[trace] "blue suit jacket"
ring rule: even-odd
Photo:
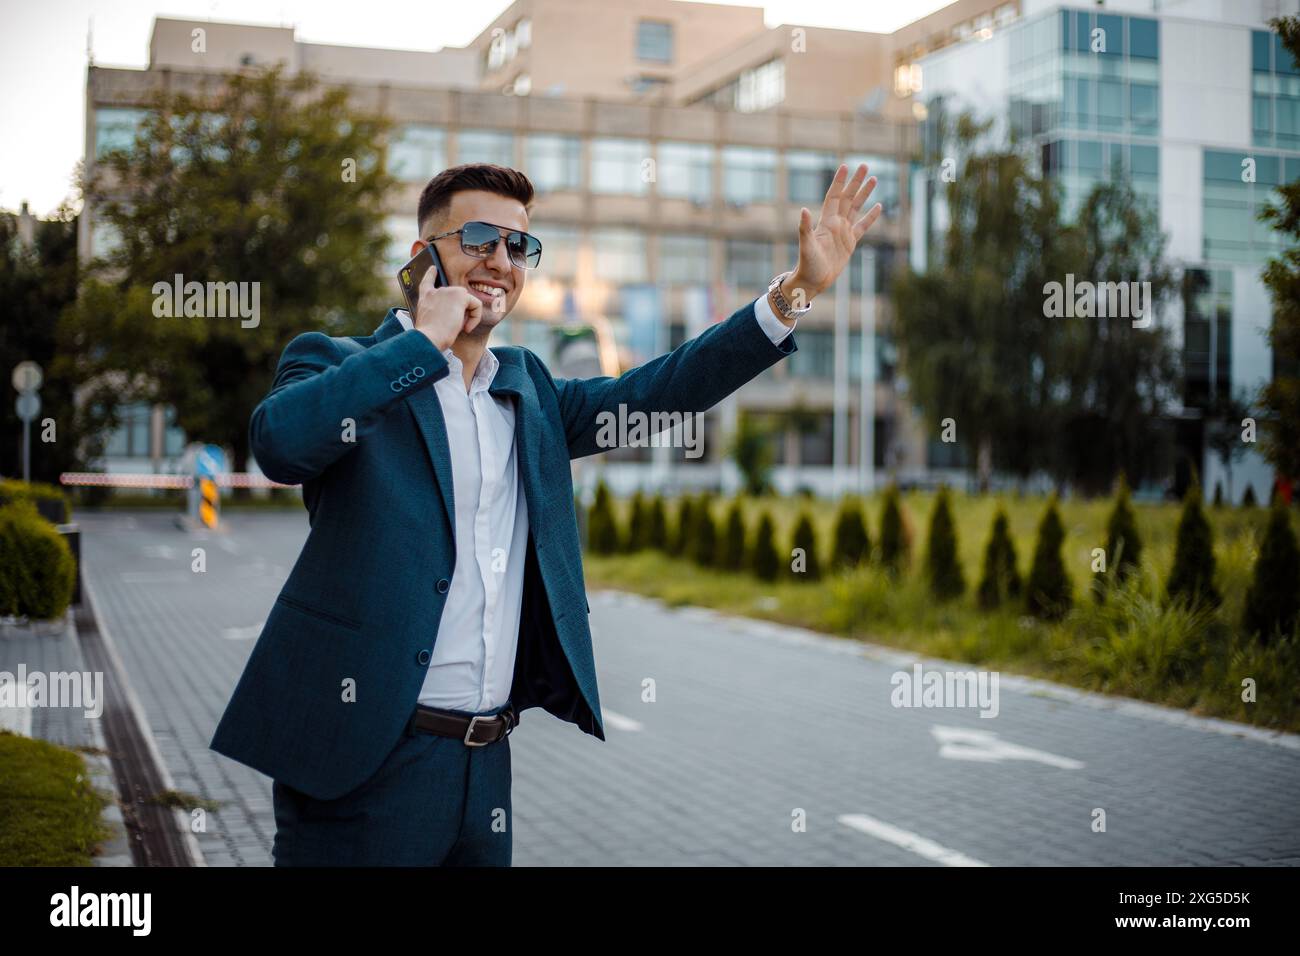
[[[303,549],[271,611],[211,743],[211,748],[318,799],[341,797],[371,777],[404,732],[425,676],[454,567],[452,467],[441,408],[432,383],[448,374],[448,362],[423,333],[403,329],[393,310],[371,337],[332,338],[316,331],[295,337],[282,354],[271,391],[252,414],[251,447],[265,475],[282,483],[301,483],[312,526]],[[556,380],[533,352],[516,346],[492,348],[500,363],[490,393],[516,396],[516,441],[530,528],[512,699],[518,712],[537,706],[604,740],[574,504],[569,459],[597,453],[597,416],[601,411],[695,412],[707,409],[795,349],[792,333],[775,346],[756,321],[752,303],[673,351],[614,378]],[[347,419],[355,421],[355,441],[344,441]]]

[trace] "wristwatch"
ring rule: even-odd
[[[768,288],[768,292],[777,309],[785,319],[795,319],[807,313],[811,308],[810,301],[802,308],[796,309],[786,300],[781,291],[781,284],[792,274],[791,270],[780,274],[773,278]]]

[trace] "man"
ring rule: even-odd
[[[573,501],[569,459],[598,453],[598,417],[602,411],[702,412],[792,351],[795,316],[839,275],[861,237],[880,215],[880,204],[858,217],[876,182],[861,165],[851,179],[842,165],[829,186],[816,227],[808,209],[800,210],[798,263],[755,301],[670,353],[615,378],[555,380],[534,353],[518,347],[488,347],[489,335],[517,303],[528,270],[540,261],[540,243],[528,233],[533,188],[522,172],[477,163],[444,170],[421,193],[412,255],[434,242],[449,285],[434,289],[431,269],[420,283],[416,315],[393,309],[370,337],[332,338],[315,331],[298,336],[284,350],[271,391],[251,416],[252,451],[266,476],[302,486],[312,528],[215,733],[211,748],[272,776],[277,831],[273,853],[277,865],[510,865],[511,850],[509,733],[527,708],[539,707],[604,740]]]

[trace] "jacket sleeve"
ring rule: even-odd
[[[291,341],[281,356],[270,393],[256,406],[250,421],[250,448],[265,476],[283,484],[297,484],[320,475],[326,468],[357,445],[344,439],[347,418],[355,422],[355,441],[359,443],[393,405],[417,389],[424,388],[448,374],[448,362],[424,334],[411,329],[345,358],[334,339],[319,332],[304,333]]]
[[[586,379],[554,379],[570,457],[577,458],[608,450],[597,443],[602,412],[618,416],[618,407],[625,404],[627,412],[685,414],[705,411],[787,355],[797,350],[792,333],[775,345],[757,321],[752,301],[720,324],[716,324],[669,353],[638,366],[616,378],[605,376]]]

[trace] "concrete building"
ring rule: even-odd
[[[1157,205],[1161,228],[1169,238],[1166,255],[1187,276],[1186,291],[1163,314],[1180,351],[1186,382],[1181,401],[1169,410],[1185,460],[1198,469],[1207,495],[1221,482],[1226,496],[1231,485],[1222,465],[1206,446],[1203,411],[1214,396],[1254,392],[1273,376],[1273,358],[1266,334],[1271,318],[1271,301],[1259,277],[1264,263],[1281,248],[1275,235],[1255,217],[1277,185],[1300,177],[1300,70],[1266,24],[1271,17],[1300,13],[1298,0],[1183,0],[1174,4],[1141,0],[1109,0],[1105,6],[1022,0],[1020,18],[975,34],[974,40],[935,50],[903,49],[898,73],[915,79],[915,99],[952,115],[966,108],[997,121],[995,136],[1005,138],[1012,130],[1031,139],[1049,171],[1062,181],[1067,216],[1117,161],[1129,172],[1138,193]],[[936,199],[928,215],[923,207],[929,171],[915,169],[910,190],[916,199],[911,262],[920,269],[944,219]],[[1267,500],[1273,473],[1253,448],[1233,469],[1230,495],[1238,502],[1249,484],[1259,500]]]

